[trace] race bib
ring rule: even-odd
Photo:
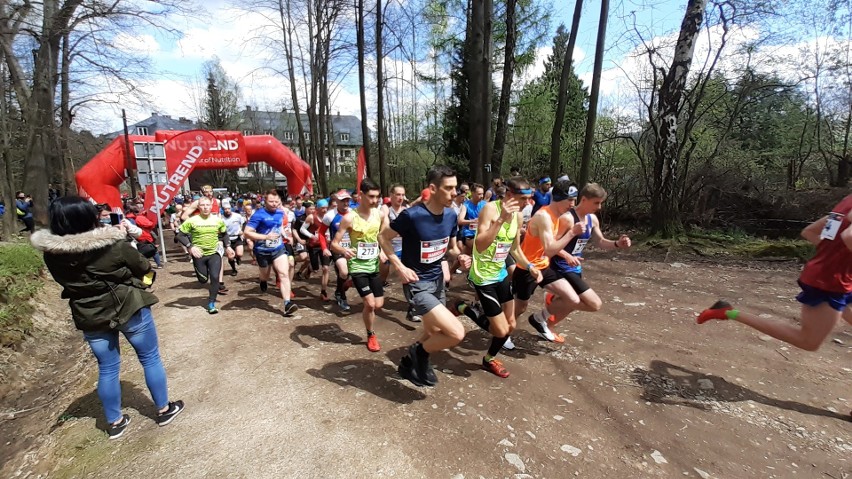
[[[495,252],[492,261],[500,263],[505,262],[509,254],[512,244],[513,243],[509,243],[497,242]]]
[[[265,240],[264,242],[264,246],[268,248],[275,248],[279,247],[282,243],[282,238],[280,235],[278,238],[273,240],[269,239]]]
[[[835,239],[837,234],[839,231],[843,218],[842,214],[833,212],[828,215],[828,218],[820,236],[820,239],[833,240]]]
[[[581,238],[579,239],[578,239],[573,250],[571,254],[575,256],[580,254],[584,251],[585,247],[588,242],[588,239],[585,239]]]
[[[476,231],[478,227],[478,222],[475,222],[468,225],[468,226],[471,231]]]
[[[392,239],[392,244],[394,252],[398,252],[402,251],[402,243],[403,245],[402,238],[399,236],[396,237]]]
[[[360,260],[369,260],[377,258],[379,255],[379,248],[377,242],[373,242],[371,243],[358,243],[357,249],[357,253],[356,257]]]
[[[342,238],[341,237],[340,246],[343,248],[351,248],[351,243],[348,231],[347,234],[346,232]]]
[[[448,248],[449,241],[449,237],[446,238],[428,241],[421,241],[420,262],[424,264],[430,264],[441,260],[444,256]]]

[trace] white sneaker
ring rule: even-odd
[[[454,274],[462,274],[462,270],[460,269],[456,269],[454,272]]]
[[[548,341],[553,342],[556,340],[556,337],[548,327],[546,319],[542,321],[539,313],[535,313],[529,317],[529,321],[539,335],[540,336]]]
[[[511,337],[508,337],[506,341],[503,346],[504,349],[509,350],[514,350],[516,346],[515,345],[512,341]]]

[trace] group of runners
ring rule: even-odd
[[[242,214],[235,213],[228,202],[212,198],[212,187],[204,187],[202,198],[184,206],[171,217],[177,240],[190,255],[198,280],[209,285],[207,313],[217,313],[217,295],[226,293],[223,258],[227,258],[235,275],[246,245],[258,268],[259,291],[266,292],[274,275],[281,295],[283,315],[290,316],[298,309],[292,290],[293,282],[320,273],[320,298],[327,302],[331,266],[337,274],[333,298],[342,313],[350,310],[347,291],[354,288],[363,303],[362,317],[367,336],[367,348],[374,352],[382,349],[376,333],[376,311],[383,309],[385,288],[392,269],[397,272],[409,307],[405,317],[414,322],[422,322],[422,332],[398,366],[399,375],[419,386],[433,386],[438,382],[429,355],[458,345],[465,337],[465,327],[458,317],[464,315],[493,337],[482,362],[483,369],[505,379],[510,373],[497,357],[501,350],[515,348],[510,338],[536,289],[542,287],[547,293],[541,308],[527,318],[530,325],[544,340],[560,343],[565,340],[551,329],[574,311],[598,311],[602,301],[583,279],[582,256],[589,242],[604,250],[631,247],[630,238],[624,235],[615,240],[604,238],[597,214],[608,194],[598,184],[588,184],[580,192],[566,177],[552,184],[540,181],[535,192],[523,177],[510,177],[486,192],[481,184],[460,184],[452,168],[436,165],[427,174],[428,187],[408,206],[403,186],[393,186],[388,199],[383,202],[380,187],[369,178],[362,180],[355,201],[347,190],[336,191],[330,198],[301,204],[283,204],[280,192],[270,189],[257,209],[242,207]],[[464,275],[475,292],[477,301],[447,304],[446,292],[453,274]],[[303,262],[296,273],[297,259]]]

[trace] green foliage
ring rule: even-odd
[[[666,239],[655,236],[640,238],[637,245],[638,251],[657,251],[676,254],[695,255],[703,257],[760,259],[776,258],[781,259],[793,259],[805,261],[815,254],[815,247],[809,242],[802,240],[760,238],[748,234],[740,229],[734,228],[727,230],[709,230],[694,228],[674,238]]]
[[[41,276],[41,271],[44,265],[40,253],[27,244],[5,244],[0,246],[0,347],[13,347],[21,342],[30,332],[32,328],[31,316],[33,309],[30,301],[41,288],[44,282]]]
[[[549,164],[551,137],[558,98],[560,80],[569,34],[564,25],[560,25],[553,40],[553,52],[546,60],[543,74],[525,86],[519,96],[511,135],[507,142],[505,165],[517,166],[531,175],[543,174],[548,170]],[[582,152],[582,145],[588,108],[588,93],[572,68],[569,80],[565,118],[563,126],[561,157],[564,171],[574,171]]]

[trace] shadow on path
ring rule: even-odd
[[[302,339],[303,336],[311,337],[319,341],[340,344],[346,344],[361,345],[366,344],[366,339],[352,333],[342,330],[338,324],[334,323],[311,325],[298,325],[290,335],[291,339],[303,348],[307,348],[311,346]]]
[[[641,396],[644,400],[661,404],[681,405],[709,411],[710,406],[703,401],[707,399],[723,402],[733,402],[752,401],[774,407],[798,412],[804,414],[848,421],[850,420],[849,416],[793,401],[772,398],[730,382],[719,376],[707,375],[659,360],[655,360],[650,363],[650,369],[636,368],[632,375],[634,381],[645,389]],[[698,379],[709,379],[713,384],[713,389],[701,389],[698,385]]]
[[[75,400],[61,413],[52,427],[50,433],[70,419],[88,417],[96,419],[96,428],[106,431],[107,425],[102,406],[96,389]],[[136,410],[140,414],[156,421],[156,409],[147,391],[132,383],[121,381],[122,401],[122,408],[128,408]]]
[[[378,360],[359,359],[328,363],[320,369],[310,369],[305,372],[316,378],[323,379],[343,387],[353,387],[371,394],[382,399],[402,404],[410,404],[415,401],[425,399],[426,395],[420,391],[407,386],[402,381],[393,378],[398,378],[396,368]]]

